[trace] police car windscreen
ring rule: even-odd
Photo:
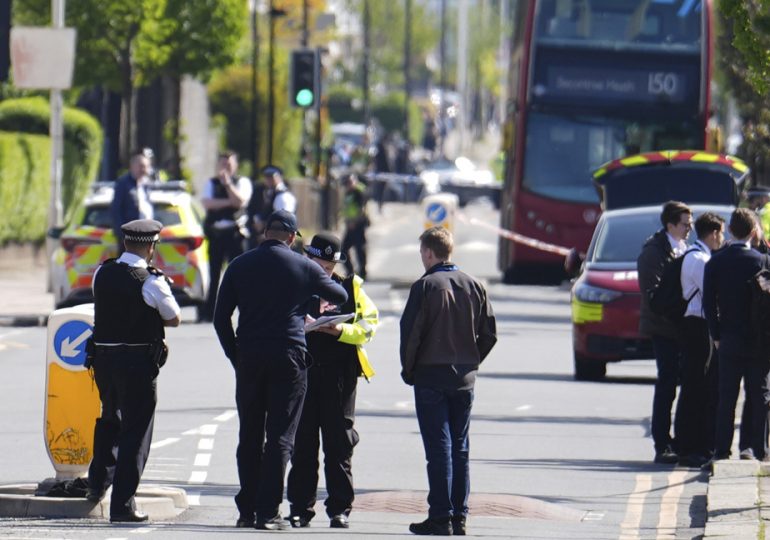
[[[608,210],[661,204],[673,199],[690,204],[710,204],[735,205],[738,201],[738,192],[735,181],[731,175],[721,170],[712,170],[704,168],[658,167],[657,166],[647,167],[641,166],[620,171],[604,185],[604,209]]]

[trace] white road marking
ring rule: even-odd
[[[687,474],[686,470],[675,470],[668,475],[667,482],[667,488],[661,497],[659,521],[657,527],[658,532],[655,540],[674,540],[676,536],[677,514],[678,504],[682,494],[684,486],[683,482]]]
[[[183,435],[215,435],[216,431],[217,431],[218,425],[214,424],[205,424],[201,426],[184,432],[183,431]]]
[[[621,524],[621,534],[618,540],[638,540],[645,499],[652,485],[652,477],[648,474],[637,474],[634,490],[629,497],[624,518]]]
[[[147,527],[145,528],[139,528],[131,530],[130,533],[135,534],[145,534],[156,531],[157,529],[153,527]]]
[[[413,401],[409,400],[411,401],[399,401],[395,403],[395,407],[401,409],[410,409],[414,407]]]
[[[182,439],[179,438],[171,437],[172,438],[167,438],[160,441],[154,442],[151,444],[150,448],[153,449],[161,448],[175,443]]]
[[[206,450],[210,451],[213,449],[214,443],[214,439],[212,438],[201,438],[199,441],[198,446],[198,450]]]
[[[211,459],[211,453],[200,453],[196,455],[194,462],[194,467],[208,467],[210,463]]]
[[[200,492],[197,492],[193,491],[191,492],[187,492],[187,500],[189,505],[192,506],[200,506]]]
[[[605,516],[605,512],[597,511],[588,511],[583,518],[582,521],[598,521],[603,520]]]
[[[521,405],[514,410],[519,411],[525,411],[530,409],[533,407],[530,405]]]
[[[237,410],[229,410],[225,412],[214,418],[215,421],[222,422],[226,422],[233,418],[237,415]]]
[[[207,471],[192,471],[187,483],[194,484],[200,484],[204,483],[207,477]]]

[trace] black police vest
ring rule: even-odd
[[[337,337],[321,332],[315,331],[306,334],[307,345],[315,364],[323,365],[327,363],[350,360],[357,363],[357,351],[355,345],[348,344],[339,342]],[[332,315],[350,313],[355,313],[355,301],[353,287],[353,276],[348,276],[343,280],[335,274],[331,278],[342,285],[348,294],[348,298],[344,304],[338,306],[332,311],[325,311],[323,315]],[[319,311],[320,299],[314,299],[311,303],[309,313],[312,317],[316,318],[322,315]]]
[[[165,338],[163,322],[159,312],[145,303],[142,294],[143,283],[150,277],[150,271],[144,268],[132,267],[124,263],[118,263],[114,258],[104,262],[97,273],[94,285],[95,308],[94,341],[100,343],[147,344]]]
[[[213,226],[214,223],[221,220],[227,220],[236,221],[240,209],[230,207],[213,210],[208,210],[204,222],[204,228],[207,229]],[[211,181],[213,188],[213,194],[212,198],[217,199],[227,199],[228,195],[227,191],[218,178],[212,178]],[[237,186],[238,177],[233,177],[232,180]]]

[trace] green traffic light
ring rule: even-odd
[[[314,100],[314,94],[311,90],[307,89],[303,89],[296,93],[295,101],[299,106],[304,107],[310,106]]]

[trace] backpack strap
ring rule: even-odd
[[[685,257],[689,254],[696,251],[703,252],[697,244],[694,244],[682,254],[683,263]],[[689,298],[685,298],[688,306],[691,301],[700,291],[700,290],[697,286],[695,290]],[[680,281],[681,279],[681,272],[680,274]]]

